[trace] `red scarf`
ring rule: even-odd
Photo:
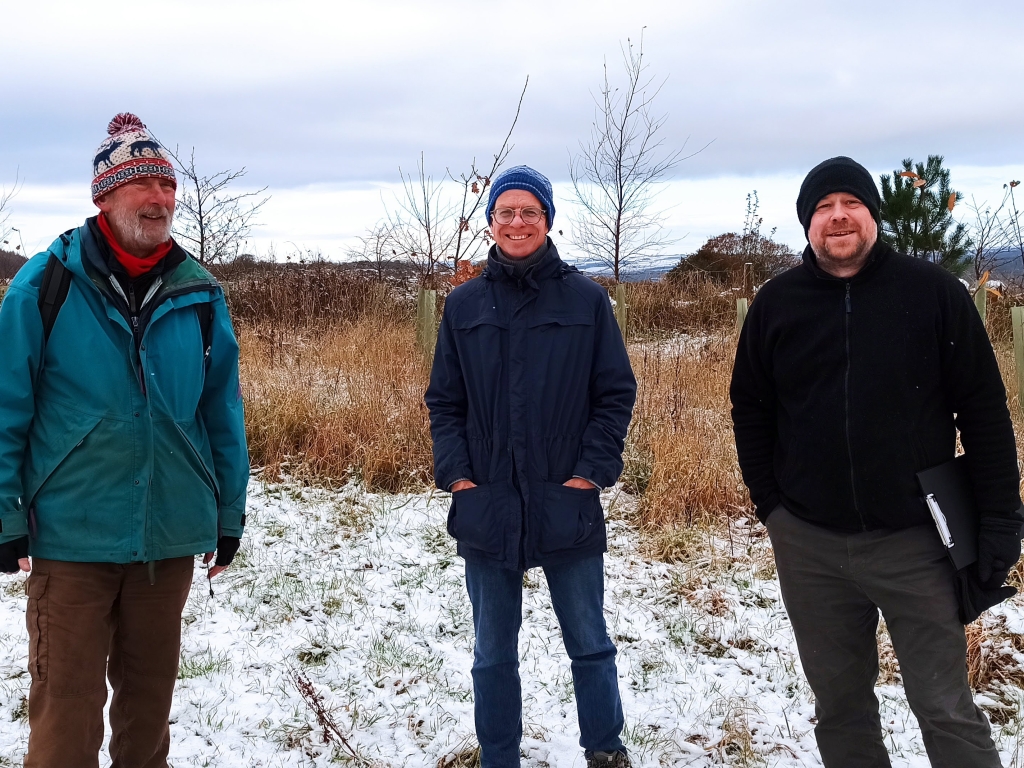
[[[147,257],[141,258],[133,255],[124,250],[117,241],[104,213],[100,213],[98,217],[98,225],[105,237],[117,260],[124,268],[131,279],[135,279],[148,272],[160,262],[172,249],[173,241],[169,240],[158,247],[154,253]]]

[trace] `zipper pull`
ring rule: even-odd
[[[133,316],[137,314],[137,311],[134,284],[130,282],[129,287],[129,302],[130,312]]]
[[[845,294],[846,313],[848,314],[852,313],[851,290],[851,284],[846,282],[846,296]]]

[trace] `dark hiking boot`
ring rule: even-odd
[[[609,752],[595,751],[585,753],[587,768],[631,768],[631,763],[626,752],[622,751]]]

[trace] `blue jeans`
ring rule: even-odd
[[[476,732],[481,749],[481,768],[517,768],[520,764],[520,742],[522,734],[522,708],[518,650],[518,636],[522,621],[523,572],[467,560],[465,567],[468,592],[472,604],[476,638],[472,674],[474,686]],[[620,736],[624,723],[615,662],[616,648],[608,636],[603,613],[603,556],[599,555],[574,562],[543,567],[571,666],[581,734],[580,745],[587,751],[622,751]]]

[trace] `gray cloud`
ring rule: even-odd
[[[431,173],[464,168],[473,156],[485,162],[507,129],[523,79],[531,75],[512,160],[536,164],[556,180],[564,180],[568,154],[588,132],[603,60],[617,78],[620,42],[644,28],[651,76],[667,79],[657,105],[667,115],[666,146],[710,147],[678,168],[680,178],[793,174],[834,153],[852,154],[873,169],[890,169],[904,157],[943,152],[951,165],[1008,166],[1024,163],[1020,127],[1024,114],[1024,61],[1020,40],[1024,11],[1018,2],[862,2],[851,6],[805,2],[564,2],[535,6],[493,5],[456,1],[424,3],[176,3],[170,14],[118,0],[107,5],[50,2],[12,9],[1,86],[8,106],[0,126],[0,180],[13,178],[15,167],[32,184],[88,183],[91,155],[115,111],[136,111],[166,143],[196,147],[198,159],[210,170],[247,165],[253,185],[288,188],[314,184],[397,180],[397,166],[412,169],[422,150]],[[145,36],[131,38],[133,27],[161,31],[165,47]]]

